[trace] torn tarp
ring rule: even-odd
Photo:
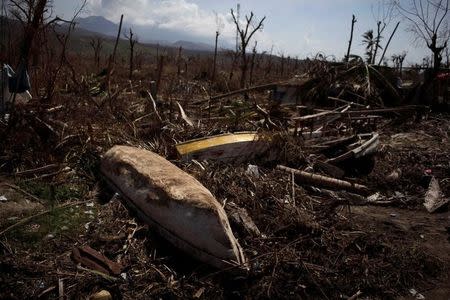
[[[30,89],[30,82],[29,77],[26,66],[22,63],[18,66],[17,75],[12,68],[12,67],[7,64],[4,64],[3,68],[7,75],[8,79],[8,84],[9,92],[12,93],[21,93],[25,92]]]
[[[32,97],[28,90],[30,89],[30,82],[28,73],[25,66],[22,62],[18,68],[17,74],[10,65],[6,64],[3,65],[1,70],[0,85],[0,92],[1,90],[0,99],[0,111],[5,111],[8,103],[12,102],[15,94],[15,102],[28,102]]]

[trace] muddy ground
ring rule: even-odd
[[[250,272],[241,274],[215,270],[174,249],[128,212],[123,203],[93,177],[81,176],[77,168],[47,178],[3,175],[0,193],[7,199],[0,202],[0,231],[18,222],[18,226],[9,229],[0,236],[0,299],[57,299],[60,294],[67,299],[83,299],[101,290],[108,290],[115,299],[245,298],[370,299],[450,299],[450,217],[448,206],[430,215],[423,206],[424,196],[432,175],[438,180],[445,196],[450,198],[450,123],[448,115],[431,114],[420,120],[413,118],[386,120],[378,127],[382,143],[377,155],[373,172],[366,176],[354,176],[354,180],[365,184],[391,203],[381,206],[363,205],[350,194],[325,191],[300,184],[295,186],[295,202],[292,196],[290,176],[273,168],[273,163],[254,161],[259,167],[259,177],[246,173],[247,164],[235,165],[209,162],[201,166],[172,161],[200,180],[230,212],[231,203],[245,209],[261,232],[259,236],[249,234],[237,225],[232,225],[250,263]],[[120,276],[103,276],[77,265],[71,258],[72,248],[81,245],[89,245],[125,267]],[[93,162],[82,152],[85,165]],[[399,176],[389,176],[395,170]]]

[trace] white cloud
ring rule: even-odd
[[[168,29],[181,32],[185,32],[191,36],[196,36],[200,38],[212,38],[218,28],[221,34],[221,40],[225,40],[229,44],[234,44],[236,31],[229,12],[224,13],[220,12],[216,13],[212,11],[202,9],[197,4],[189,2],[189,0],[89,0],[89,13],[92,15],[101,15],[111,20],[119,20],[121,14],[124,14],[124,20],[128,23],[136,25],[148,25],[163,29]],[[266,33],[262,32],[257,32],[252,40],[258,39],[259,49],[267,49],[273,43]]]

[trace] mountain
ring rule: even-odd
[[[186,50],[205,51],[214,51],[214,46],[205,42],[209,41],[200,39],[197,37],[179,31],[161,28],[156,26],[140,25],[131,25],[124,20],[122,28],[122,33],[128,32],[129,28],[132,28],[140,43],[160,44],[165,46],[174,47],[181,47]],[[90,17],[78,18],[76,20],[78,29],[86,30],[92,32],[103,35],[114,37],[116,37],[119,25],[101,16],[88,16]],[[124,38],[122,34],[121,38]]]
[[[118,27],[120,27],[116,24],[112,22],[101,16],[90,16],[88,17],[82,18],[78,18],[74,21],[77,23],[77,27],[83,29],[105,35],[113,36],[117,35]]]
[[[204,43],[198,42],[194,42],[188,41],[180,40],[170,44],[174,47],[180,47],[180,46],[184,49],[192,50],[207,51],[214,51],[214,47],[211,45]]]

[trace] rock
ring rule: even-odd
[[[232,225],[240,229],[239,232],[245,235],[250,235],[256,237],[261,236],[261,233],[251,218],[248,214],[247,210],[244,208],[238,207],[235,203],[231,202],[227,204],[227,207]]]
[[[400,168],[396,168],[398,169],[393,170],[390,174],[386,176],[386,180],[389,182],[395,182],[401,177],[402,173],[401,169]]]
[[[178,248],[202,261],[219,268],[227,268],[231,266],[246,267],[246,262],[241,247],[232,233],[226,213],[220,204],[206,188],[192,176],[186,173],[162,157],[150,151],[127,146],[115,146],[105,154],[102,161],[101,170],[109,184],[120,194],[128,206],[136,212],[139,217],[149,224],[161,235]]]
[[[101,290],[100,292],[94,294],[89,297],[89,300],[112,300],[112,296],[111,296],[110,292],[109,292],[105,290]]]
[[[254,178],[259,178],[260,176],[259,170],[258,166],[249,164],[247,168],[246,173],[248,175],[256,177]]]

